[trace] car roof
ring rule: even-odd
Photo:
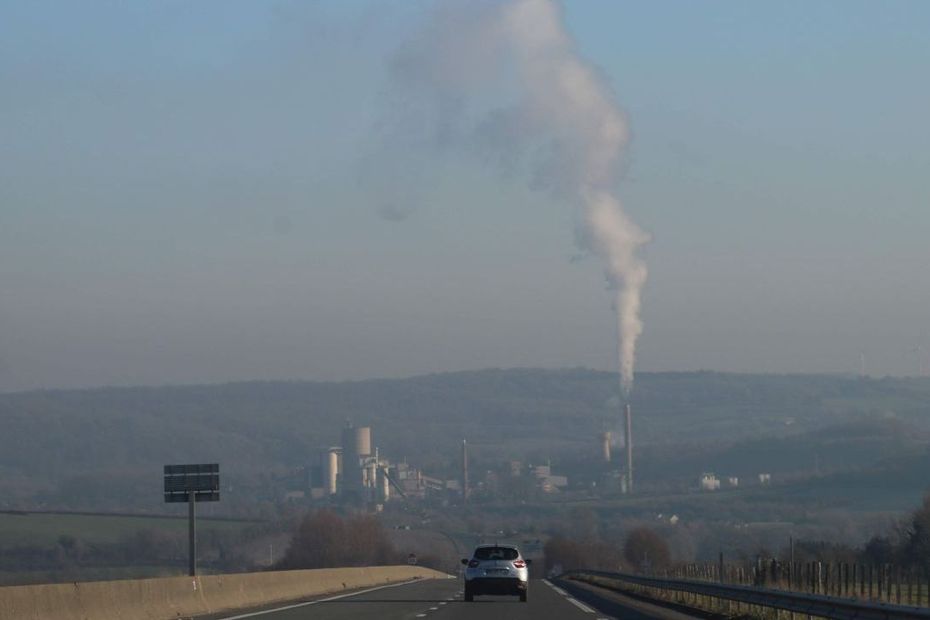
[[[505,548],[510,549],[519,550],[518,546],[511,544],[481,544],[476,546],[476,549],[487,548]]]

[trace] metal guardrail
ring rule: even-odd
[[[683,592],[814,616],[839,620],[903,620],[930,619],[930,609],[917,607],[861,601],[835,597],[740,585],[732,585],[680,579],[668,579],[609,572],[584,570],[568,572],[565,576],[578,578],[587,575],[600,577],[653,588]]]

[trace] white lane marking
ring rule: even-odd
[[[554,585],[550,584],[551,587],[554,591],[563,596],[568,596],[568,592]]]
[[[430,611],[434,611],[438,610],[438,607],[430,607],[429,609]]]
[[[583,611],[587,613],[595,613],[595,610],[582,603],[574,598],[568,597],[566,600],[577,607]]]
[[[426,614],[424,613],[419,613],[421,614],[416,614],[416,617],[419,618],[426,617]]]
[[[443,601],[438,603],[440,604],[438,605],[442,606],[447,604],[447,602],[445,601]]]
[[[548,580],[544,578],[543,582],[559,594],[563,596],[568,596],[568,592],[556,586]]]
[[[555,591],[563,596],[565,596],[567,601],[574,605],[586,613],[596,613],[596,611],[583,603],[572,597],[564,590],[556,586],[544,578],[543,582]],[[608,620],[607,618],[599,617],[595,620]]]
[[[355,596],[379,590],[407,585],[421,580],[412,580],[399,583],[385,585],[354,592],[311,601],[289,605],[271,609],[232,616],[223,617],[219,620],[237,620],[298,608]]]

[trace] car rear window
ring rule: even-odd
[[[478,560],[515,560],[519,555],[517,550],[513,548],[501,547],[484,547],[475,549],[474,558]]]

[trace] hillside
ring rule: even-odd
[[[615,374],[588,370],[497,369],[421,376],[408,379],[328,383],[306,382],[251,382],[220,385],[118,388],[0,394],[0,507],[53,507],[166,511],[160,501],[161,465],[173,462],[220,461],[224,478],[224,501],[212,510],[232,512],[274,500],[268,480],[313,461],[319,448],[338,442],[339,430],[347,420],[373,426],[374,443],[393,460],[405,458],[438,474],[452,473],[459,440],[466,436],[474,447],[476,462],[513,458],[568,459],[590,453],[595,432],[616,423],[620,401]],[[642,373],[632,399],[637,440],[647,475],[659,479],[709,467],[738,470],[738,463],[761,458],[791,462],[822,454],[824,469],[846,469],[864,454],[862,464],[898,451],[899,445],[919,445],[930,426],[930,379],[870,379],[815,375],[748,375],[701,372],[693,373]],[[893,419],[903,430],[877,448],[871,430],[840,445],[831,429],[859,420],[867,424]]]

